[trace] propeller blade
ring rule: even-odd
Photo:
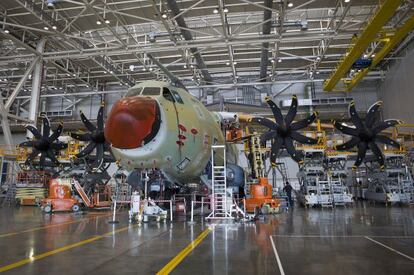
[[[283,125],[284,122],[282,114],[280,109],[269,97],[265,99],[268,105],[269,105],[271,109],[277,124],[282,125]]]
[[[277,137],[273,140],[271,148],[271,153],[270,160],[272,165],[276,165],[276,161],[279,151],[283,144],[283,139],[281,137]]]
[[[26,141],[21,143],[20,142],[19,147],[33,147],[34,145],[34,141]]]
[[[41,170],[43,170],[44,166],[45,168],[46,155],[43,151],[40,155],[40,159],[39,164]]]
[[[96,130],[96,128],[86,117],[82,111],[80,111],[80,113],[81,119],[83,123],[88,130],[92,132]]]
[[[288,137],[284,139],[284,144],[287,151],[293,160],[294,160],[298,163],[303,163],[303,158],[302,154],[298,152],[295,148],[293,144],[293,142],[292,138]]]
[[[368,109],[367,114],[365,120],[365,124],[367,127],[368,128],[372,128],[373,125],[377,116],[378,111],[382,105],[383,102],[381,101],[377,101]]]
[[[390,138],[386,136],[381,135],[377,135],[375,138],[375,140],[384,144],[387,144],[394,147],[399,148],[401,145],[397,142]]]
[[[103,161],[104,151],[104,145],[102,144],[97,144],[96,147],[96,154],[95,167],[98,168],[102,165]]]
[[[381,167],[381,169],[384,168],[385,164],[384,158],[382,153],[378,146],[374,143],[376,142],[370,142],[368,145],[371,150],[375,156]]]
[[[346,126],[341,123],[335,121],[334,123],[334,127],[341,131],[342,133],[353,136],[358,136],[359,130],[358,130],[355,128],[351,128],[347,126]]]
[[[88,155],[95,149],[96,145],[96,143],[92,142],[88,144],[81,152],[76,155],[76,157],[81,158],[82,158]]]
[[[275,131],[268,131],[261,135],[260,140],[262,142],[266,142],[268,140],[273,139],[277,137],[277,132]]]
[[[116,160],[112,155],[112,154],[108,155],[104,155],[103,160],[105,163],[111,163],[116,161]]]
[[[90,141],[92,137],[93,136],[89,133],[82,134],[71,132],[70,135],[71,137],[80,141]]]
[[[67,144],[60,142],[56,142],[58,143],[53,143],[50,145],[52,149],[59,151],[60,150],[66,149],[68,146]]]
[[[55,151],[51,149],[48,149],[46,152],[47,155],[50,160],[57,166],[61,165],[60,164],[60,163],[57,159],[55,155]]]
[[[360,142],[358,146],[357,160],[355,161],[354,166],[355,167],[361,166],[360,165],[364,159],[366,154],[367,148],[367,143],[365,142]]]
[[[33,149],[33,150],[29,155],[25,162],[25,165],[27,165],[31,164],[34,159],[39,155],[40,151],[36,149]]]
[[[31,132],[37,140],[38,139],[42,139],[42,136],[38,130],[34,126],[30,125],[26,125],[25,128]]]
[[[278,128],[277,127],[278,125],[274,122],[266,118],[259,117],[253,118],[251,119],[253,120],[250,121],[258,123],[264,126],[274,130]]]
[[[316,112],[315,111],[312,115],[305,119],[301,120],[297,122],[292,123],[290,127],[291,127],[291,129],[295,131],[295,130],[299,130],[304,128],[308,126],[309,125],[314,122],[317,116]]]
[[[112,152],[111,151],[110,149],[111,147],[109,143],[105,141],[104,144],[104,151]]]
[[[390,119],[381,122],[375,125],[374,124],[373,133],[376,134],[377,134],[386,129],[402,123],[402,121],[394,119]]]
[[[318,142],[318,140],[313,138],[307,137],[303,135],[293,131],[291,133],[291,138],[303,144],[317,144]]]
[[[103,130],[104,126],[104,121],[103,117],[104,113],[104,107],[102,104],[98,112],[97,119],[97,126],[99,130]]]
[[[354,101],[352,101],[349,106],[349,113],[351,120],[357,129],[363,129],[364,127],[364,126],[361,119],[360,118],[356,110]]]
[[[48,138],[50,134],[50,122],[48,118],[49,117],[43,116],[42,115],[43,125],[43,136],[44,138]]]
[[[58,127],[57,128],[49,138],[49,141],[52,142],[59,138],[60,134],[61,135],[63,128],[63,123],[59,123]]]
[[[337,145],[333,148],[336,150],[348,150],[352,148],[357,145],[360,141],[361,140],[357,137],[352,137],[351,139],[346,142],[342,144]]]
[[[294,95],[292,97],[291,105],[285,118],[285,122],[286,126],[289,126],[292,122],[296,115],[297,111],[298,103],[297,97],[298,96]]]

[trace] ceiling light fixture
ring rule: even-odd
[[[218,14],[219,12],[219,11],[216,7],[213,11],[214,14]]]
[[[288,5],[287,6],[291,8],[292,6],[293,8],[293,3],[292,2],[288,2]]]
[[[8,29],[6,29],[3,31],[7,34],[11,33],[10,32]]]
[[[350,0],[344,0],[345,4],[346,3],[350,2]]]
[[[230,64],[230,62],[226,62],[226,65],[229,66]]]
[[[45,25],[44,30],[48,30],[50,29],[46,26]]]
[[[229,11],[230,10],[226,7],[224,7],[223,10],[224,13],[228,13]]]
[[[57,30],[57,26],[53,25],[52,28],[53,30]]]
[[[281,57],[280,59],[279,57],[278,62],[281,63],[282,61]]]
[[[162,13],[161,17],[164,19],[166,19],[168,17],[166,13],[164,13],[166,12]]]
[[[273,59],[272,58],[271,63],[274,63],[276,61]]]
[[[375,56],[375,54],[372,54],[371,57],[374,58]]]
[[[107,24],[111,23],[110,22],[110,20],[108,19],[104,19],[104,22]]]
[[[185,63],[183,66],[186,70],[187,66]]]
[[[97,25],[101,25],[103,23],[99,20],[97,20],[96,23]]]

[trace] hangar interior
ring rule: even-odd
[[[0,272],[27,274],[97,271],[101,273],[187,274],[193,271],[208,274],[384,274],[395,273],[414,274],[414,178],[414,96],[412,92],[414,63],[414,2],[410,0],[19,0],[1,0],[0,5],[0,170],[0,245],[1,251]]]

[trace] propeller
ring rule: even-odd
[[[266,99],[267,104],[269,105],[273,113],[275,120],[275,122],[266,118],[253,118],[252,120],[270,129],[270,130],[261,136],[261,142],[265,142],[268,140],[272,140],[270,159],[272,165],[276,165],[276,159],[280,150],[285,148],[291,157],[298,163],[303,163],[303,155],[295,149],[293,142],[294,140],[300,143],[309,144],[315,144],[319,141],[313,138],[307,137],[300,134],[297,131],[306,127],[312,123],[316,118],[316,112],[307,118],[296,122],[293,122],[297,112],[298,103],[297,96],[293,94],[291,105],[286,116],[284,118],[278,106],[268,97]]]
[[[110,144],[106,140],[104,134],[104,118],[103,120],[104,105],[102,104],[98,112],[96,125],[92,124],[86,117],[82,111],[80,111],[81,120],[89,132],[83,133],[76,132],[70,133],[71,137],[80,141],[88,142],[88,145],[80,152],[75,156],[79,158],[84,158],[88,160],[88,162],[93,163],[94,168],[100,168],[103,163],[114,162],[115,160],[112,155],[110,151]],[[95,150],[96,152],[93,157],[91,154]],[[110,154],[106,156],[105,152],[109,152]]]
[[[395,147],[400,147],[399,143],[388,137],[379,133],[388,128],[403,123],[399,120],[392,119],[376,122],[379,110],[382,105],[381,100],[375,103],[368,109],[364,123],[356,112],[355,103],[352,101],[349,106],[349,114],[354,127],[349,127],[338,122],[334,122],[334,127],[341,131],[343,133],[352,137],[350,140],[340,145],[335,146],[335,150],[348,150],[356,146],[358,149],[357,158],[354,164],[354,168],[359,167],[366,155],[367,150],[370,149],[379,163],[382,170],[385,166],[384,156],[376,143],[378,142]]]
[[[63,128],[63,124],[60,122],[57,128],[51,135],[50,122],[46,116],[42,116],[43,128],[42,133],[35,127],[31,125],[27,125],[24,127],[33,134],[34,138],[31,140],[23,142],[18,145],[21,147],[27,147],[32,148],[32,151],[27,158],[24,165],[33,165],[36,157],[40,155],[39,164],[39,168],[42,169],[46,166],[59,166],[60,162],[57,160],[56,155],[60,150],[67,148],[67,144],[57,141],[62,132]],[[52,163],[47,163],[46,161],[47,157]]]

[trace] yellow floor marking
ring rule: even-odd
[[[181,262],[182,262],[184,258],[198,246],[201,242],[211,231],[211,230],[212,229],[208,228],[207,229],[203,231],[200,235],[185,248],[180,252],[166,265],[158,272],[157,271],[157,275],[161,275],[168,274]]]
[[[130,228],[129,226],[120,229],[109,232],[102,235],[96,236],[76,243],[68,245],[37,255],[24,259],[8,265],[0,267],[0,273],[6,271],[19,267],[26,264],[31,263],[37,260],[39,260],[58,253],[66,251],[70,249],[84,245],[104,238],[111,235],[115,235],[116,234],[124,231]]]
[[[80,220],[73,221],[67,222],[58,223],[45,226],[38,227],[25,230],[21,231],[13,232],[2,234],[1,233],[0,238],[13,236],[25,233],[37,231],[50,228],[57,227],[64,225],[72,224],[90,220],[91,219],[100,217],[105,216],[109,216],[113,214],[108,214],[106,215],[100,215],[82,219]]]

